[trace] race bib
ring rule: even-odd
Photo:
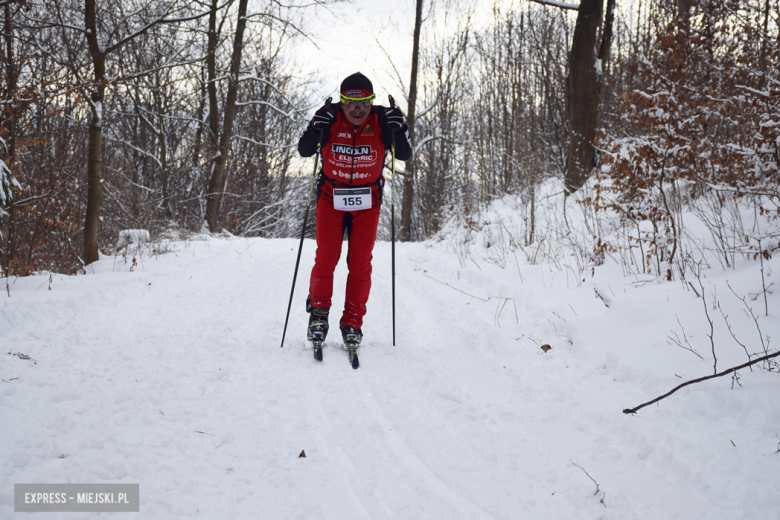
[[[342,211],[355,211],[369,209],[372,207],[371,187],[365,187],[363,188],[334,188],[333,193],[334,209]]]

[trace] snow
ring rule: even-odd
[[[461,519],[779,519],[777,482],[780,477],[780,376],[756,367],[741,372],[738,386],[728,376],[689,386],[632,416],[621,411],[651,400],[684,381],[714,373],[705,303],[712,319],[718,371],[746,362],[746,355],[726,327],[752,352],[763,351],[752,311],[764,336],[778,338],[780,297],[771,285],[780,274],[777,256],[762,263],[748,260],[729,270],[703,267],[702,278],[689,280],[703,298],[682,282],[665,282],[648,275],[628,275],[608,257],[602,266],[580,265],[565,256],[536,265],[505,246],[518,221],[511,201],[501,200],[480,218],[492,224],[465,229],[454,219],[444,233],[425,243],[397,243],[397,346],[392,346],[390,243],[376,243],[373,283],[359,370],[352,370],[332,328],[321,365],[314,361],[305,340],[305,293],[316,246],[306,239],[285,346],[279,347],[299,240],[199,236],[149,244],[144,254],[102,257],[82,276],[42,275],[10,279],[0,302],[0,336],[4,345],[0,366],[0,518],[13,518],[13,483],[140,483],[142,518]],[[343,259],[336,270],[334,308],[342,308],[346,268]],[[670,342],[674,336],[688,341],[701,357]],[[93,518],[87,514],[61,513],[46,518]],[[100,518],[125,518],[107,512]]]
[[[103,112],[103,107],[101,101],[93,101],[94,111],[94,124],[97,126],[102,126]]]

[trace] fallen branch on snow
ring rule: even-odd
[[[644,407],[657,402],[671,395],[680,389],[688,385],[704,381],[729,374],[741,369],[746,368],[760,362],[765,361],[780,356],[780,351],[761,357],[747,363],[734,367],[730,368],[725,371],[686,382],[676,387],[667,393],[653,400],[631,409],[624,409],[623,414],[633,414]]]
[[[484,302],[487,302],[488,300],[472,295],[461,290],[445,282],[443,282],[426,274],[423,272],[422,274],[427,277],[437,282],[447,286],[455,290],[471,297],[475,298]]]
[[[600,485],[598,483],[584,468],[575,463],[570,458],[570,462],[575,466],[582,470],[586,475],[596,486],[596,491],[593,496],[597,496],[599,493],[601,491],[602,495],[600,499],[600,503],[606,508],[607,507],[604,501],[605,499],[606,493],[602,491],[600,490]]]

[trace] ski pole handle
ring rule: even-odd
[[[320,130],[319,134],[319,138],[317,147],[319,153],[324,136],[324,128]],[[324,108],[326,109],[326,110],[330,108],[332,100],[332,97],[328,97],[326,100]],[[316,172],[316,165],[315,167],[315,174]]]
[[[392,95],[388,95],[390,105],[393,109],[397,108],[394,99]],[[395,142],[395,132],[393,132],[392,144],[393,150],[393,160],[394,162]],[[393,175],[394,173],[394,165],[393,167]]]

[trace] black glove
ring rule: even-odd
[[[329,102],[316,112],[310,124],[313,129],[317,132],[327,132],[335,121],[335,116],[336,116],[333,105]]]
[[[388,127],[395,132],[399,132],[402,130],[405,123],[404,115],[399,108],[395,107],[385,109],[385,114],[387,122]]]

